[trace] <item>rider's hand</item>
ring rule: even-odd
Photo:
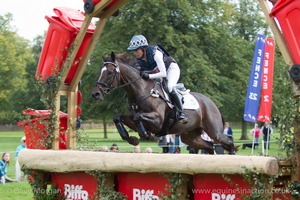
[[[146,72],[142,71],[141,73],[141,77],[147,80],[149,79],[149,74]]]

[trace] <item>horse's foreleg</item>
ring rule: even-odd
[[[120,115],[116,114],[113,119],[113,120],[120,135],[123,140],[128,140],[129,136],[128,132],[127,131],[121,122],[120,117]]]
[[[129,136],[129,135],[123,124],[121,122],[121,116],[118,114],[116,114],[113,119],[113,120],[120,135],[122,139],[128,141],[129,144],[135,145],[135,146],[139,144],[139,142],[138,138],[137,138],[133,136]],[[123,117],[124,119],[124,116]]]

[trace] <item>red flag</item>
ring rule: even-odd
[[[273,84],[274,64],[274,58],[275,44],[274,39],[270,38],[267,38],[265,53],[263,70],[262,75],[262,86],[261,103],[257,119],[258,121],[265,122],[265,121],[270,122],[272,107],[272,90]]]

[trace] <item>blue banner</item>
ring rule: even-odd
[[[249,83],[248,84],[248,88],[247,93],[244,110],[244,120],[247,121],[252,122],[256,122],[257,117],[259,108],[260,101],[261,87],[261,82],[262,78],[261,77],[262,73],[265,49],[266,36],[258,34],[256,39],[256,43],[253,60],[252,61],[252,66]]]

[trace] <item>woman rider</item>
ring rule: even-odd
[[[182,123],[187,123],[188,118],[186,116],[183,111],[182,102],[178,92],[176,88],[176,85],[179,79],[180,75],[180,69],[178,65],[175,60],[164,51],[160,46],[156,45],[151,47],[148,43],[146,38],[142,35],[136,35],[132,37],[127,50],[133,51],[133,53],[137,59],[141,68],[141,76],[145,79],[155,79],[162,78],[166,77],[168,90],[170,94],[171,98],[177,109],[179,114],[178,121]]]

